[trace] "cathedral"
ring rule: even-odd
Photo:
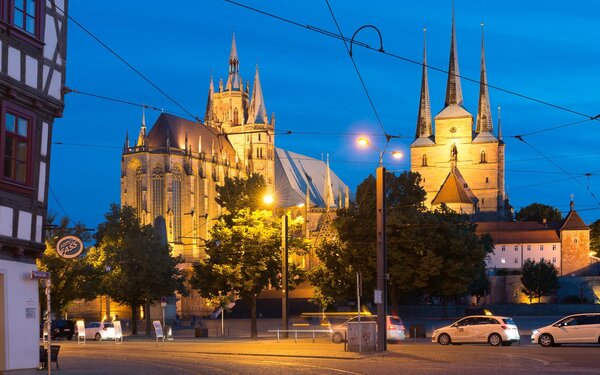
[[[437,207],[443,203],[455,211],[472,215],[475,220],[508,220],[512,217],[505,190],[505,149],[499,120],[496,134],[493,124],[487,82],[483,37],[481,47],[481,69],[478,112],[476,118],[464,108],[459,69],[455,27],[453,15],[448,74],[444,107],[432,120],[427,70],[426,47],[424,42],[423,66],[420,99],[415,138],[411,145],[411,171],[419,173],[422,177],[422,185],[426,192],[426,205],[431,208]]]
[[[275,147],[275,116],[267,113],[258,67],[255,72],[252,87],[242,80],[235,36],[232,40],[227,81],[220,80],[216,88],[211,76],[209,87],[204,122],[192,121],[163,112],[148,131],[144,114],[138,136],[131,145],[128,135],[123,148],[121,170],[121,204],[135,207],[143,224],[152,224],[157,217],[163,217],[166,223],[167,238],[175,256],[182,255],[185,261],[181,266],[186,268],[204,256],[204,245],[214,221],[223,211],[216,201],[216,186],[224,184],[226,177],[245,177],[257,172],[265,177],[268,193],[275,196],[275,208],[285,210],[294,217],[302,216],[304,220],[303,235],[315,243],[331,235],[331,223],[336,209],[349,205],[350,195],[348,187],[330,170],[328,160],[318,160]],[[200,313],[201,303],[197,295],[182,299],[177,311],[182,317]],[[295,261],[308,269],[317,261],[313,253]]]

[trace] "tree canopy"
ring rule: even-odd
[[[185,295],[184,278],[184,273],[176,267],[182,260],[171,255],[170,247],[151,225],[142,226],[134,208],[128,206],[120,207],[114,203],[105,217],[107,222],[100,224],[96,235],[97,245],[90,255],[103,271],[102,275],[104,292],[115,301],[131,307],[132,313],[132,334],[137,334],[137,319],[140,306],[147,305],[158,300],[163,296],[169,296],[177,291]]]
[[[538,298],[538,302],[540,301],[542,296],[546,296],[550,295],[559,288],[558,270],[551,262],[543,260],[536,262],[532,260],[528,260],[523,264],[521,282],[523,287],[522,291],[528,296],[531,303],[534,298]]]
[[[590,233],[590,250],[595,253],[595,257],[596,256],[600,255],[600,220],[597,220],[591,224],[589,226],[591,230]]]
[[[540,223],[547,222],[561,221],[563,218],[561,212],[556,208],[548,205],[537,203],[533,203],[529,205],[522,208],[516,214],[516,221],[536,221]]]

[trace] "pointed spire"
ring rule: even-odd
[[[326,210],[329,211],[329,208],[333,206],[334,204],[334,199],[332,186],[331,175],[329,164],[329,154],[327,154],[326,157],[326,168],[325,191],[325,200]]]
[[[250,112],[249,116],[248,123],[263,124],[268,124],[267,111],[265,106],[259,74],[259,69],[257,64],[256,70],[252,92],[252,96],[250,106]]]
[[[481,61],[480,84],[478,112],[476,123],[476,133],[487,132],[493,132],[493,126],[490,103],[489,94],[487,83],[487,79],[485,59],[484,48],[484,23],[481,24],[482,29],[481,50]]]
[[[571,194],[570,197],[570,211],[574,211],[575,210],[574,205],[574,194]]]
[[[426,48],[426,27],[424,30],[423,64],[422,75],[421,91],[418,114],[416,133],[415,138],[424,137],[428,137],[432,135],[432,130],[431,111],[429,94],[427,69]]]
[[[145,110],[145,106],[146,105],[142,106],[142,116],[141,125],[136,145],[136,147],[141,147],[145,146],[146,134],[146,129]]]
[[[210,78],[209,88],[206,107],[205,114],[205,122],[208,122],[212,120],[213,116],[213,104],[214,84],[212,74]]]
[[[126,152],[128,152],[129,148],[129,141],[128,132],[126,129],[126,135],[124,145],[123,151]]]
[[[462,92],[460,80],[456,42],[454,7],[454,1],[452,4],[452,28],[450,52],[447,86],[445,104],[446,107],[450,105],[455,104],[462,106],[463,102]]]
[[[239,61],[238,57],[236,44],[235,39],[235,32],[232,37],[232,43],[230,55],[229,60],[229,73],[227,83],[225,89],[227,91],[237,91],[242,89],[243,85],[242,80],[239,74]]]
[[[347,185],[345,188],[345,203],[344,207],[347,208],[351,207],[350,206],[350,198],[349,189]]]
[[[499,141],[503,141],[503,138],[501,124],[501,108],[502,107],[498,106],[498,139]]]

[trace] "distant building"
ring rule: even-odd
[[[449,69],[444,107],[435,117],[432,123],[427,70],[426,49],[424,45],[424,52],[421,91],[415,138],[411,146],[411,171],[420,173],[422,179],[421,183],[426,193],[426,205],[432,209],[444,203],[456,212],[470,214],[477,220],[510,220],[511,214],[505,190],[505,144],[502,139],[502,133],[499,119],[497,133],[494,132],[487,82],[487,77],[482,33],[481,76],[478,111],[476,118],[464,108],[459,71],[455,28],[453,15],[452,24]]]
[[[563,221],[546,225],[535,222],[477,222],[477,231],[479,235],[490,234],[494,243],[494,250],[486,262],[487,268],[491,270],[505,269],[510,270],[520,270],[526,260],[530,260],[538,262],[542,260],[549,261],[557,267],[560,276],[578,275],[585,273],[590,264],[596,261],[589,256],[590,248],[590,229],[575,211],[573,202],[571,202],[571,210]]]
[[[54,119],[62,116],[64,106],[63,91],[65,76],[67,19],[63,11],[67,12],[67,0],[30,0],[26,1],[1,1],[0,21],[0,99],[1,103],[0,152],[0,373],[29,373],[39,366],[39,331],[41,314],[38,293],[38,280],[30,279],[31,271],[36,270],[35,260],[44,252],[44,224],[47,213],[48,184],[50,165],[50,144]]]
[[[191,121],[163,112],[148,132],[144,115],[138,136],[132,144],[127,136],[123,150],[121,170],[121,204],[135,207],[143,223],[152,223],[159,215],[166,219],[167,237],[175,255],[182,255],[186,262],[182,267],[190,267],[192,262],[205,257],[204,246],[215,218],[223,212],[215,200],[217,185],[222,185],[227,177],[245,177],[252,173],[258,173],[264,176],[269,193],[274,193],[277,207],[290,210],[293,217],[302,215],[305,219],[304,235],[316,241],[331,234],[330,225],[335,209],[349,205],[349,188],[329,169],[329,163],[275,147],[275,117],[267,114],[258,68],[255,73],[251,92],[249,83],[244,84],[240,75],[236,42],[233,38],[229,61],[229,70],[226,84],[221,79],[216,90],[211,76],[204,122]],[[178,311],[183,316],[202,313],[201,299],[195,294],[188,298],[182,297]],[[313,253],[296,260],[308,269],[316,260]]]

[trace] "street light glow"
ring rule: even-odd
[[[263,202],[268,205],[273,204],[274,202],[274,198],[272,194],[266,194],[263,198]]]
[[[361,137],[357,139],[357,141],[358,145],[363,146],[367,146],[369,145],[369,141],[368,139],[364,137]]]
[[[396,159],[401,159],[403,156],[402,152],[396,151],[394,151],[391,153],[393,158]]]

